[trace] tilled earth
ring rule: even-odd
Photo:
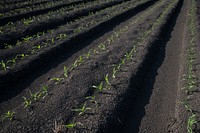
[[[199,116],[200,109],[199,80],[200,63],[199,52],[200,48],[199,44],[200,36],[200,1],[194,0],[143,0],[139,1],[133,0],[96,0],[84,1],[80,0],[63,2],[63,5],[55,5],[55,7],[33,10],[36,14],[28,13],[33,22],[28,25],[23,24],[28,17],[22,14],[20,18],[15,15],[8,17],[5,16],[0,18],[6,22],[10,19],[13,22],[6,25],[2,21],[0,31],[0,42],[2,43],[0,51],[0,113],[1,117],[0,132],[5,133],[60,133],[64,132],[71,133],[135,133],[139,132],[144,133],[185,133],[189,132],[200,133]],[[30,4],[19,5],[25,1],[16,2],[16,8],[30,6]],[[1,9],[8,12],[14,10],[15,6],[11,8]],[[47,4],[49,1],[40,0],[41,4]],[[47,11],[51,11],[50,17],[47,17]],[[9,27],[16,27],[16,31],[11,28]],[[59,15],[56,10],[60,10]]]

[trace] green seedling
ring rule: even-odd
[[[102,50],[105,51],[106,49],[106,48],[105,44],[101,43],[98,47]]]
[[[121,60],[121,61],[122,66],[125,62],[126,58],[125,58]]]
[[[103,82],[102,82],[97,86],[93,85],[93,88],[97,89],[97,91],[102,92],[103,90]]]
[[[34,21],[32,20],[27,20],[23,22],[24,24],[24,25],[28,26],[29,25]]]
[[[112,78],[116,78],[116,74],[117,72],[116,68],[113,68],[112,74]]]
[[[92,109],[87,107],[86,108],[86,103],[84,103],[82,107],[75,109],[71,109],[72,111],[77,112],[78,112],[79,115],[81,115],[85,113],[86,111]]]
[[[107,39],[109,45],[110,44],[114,42],[114,37],[112,35],[111,37]]]
[[[59,84],[61,81],[62,80],[65,78],[51,78],[50,81],[55,81],[55,84]]]
[[[8,70],[7,69],[6,63],[2,60],[0,63],[1,66],[4,71]]]
[[[71,129],[78,125],[79,124],[80,125],[84,125],[80,122],[74,122],[74,119],[73,122],[66,125],[65,126],[66,128]]]
[[[23,38],[22,37],[23,41],[28,42],[34,37],[31,36],[27,36]]]
[[[15,56],[16,59],[21,58],[19,59],[24,59],[29,56],[25,54],[19,54]]]
[[[192,113],[192,114],[188,119],[187,123],[187,127],[188,133],[193,133],[193,125],[197,123],[196,116],[197,118],[196,114]]]
[[[70,70],[70,71],[74,69],[78,66],[77,59],[72,65],[72,66]]]
[[[42,86],[42,90],[39,94],[41,98],[41,95],[43,99],[49,94],[48,91],[48,90],[47,86]]]
[[[111,83],[109,81],[109,77],[108,79],[109,74],[106,74],[105,78],[104,78],[106,82],[106,88],[111,88],[108,86],[111,86]]]
[[[37,46],[32,47],[31,54],[35,53],[36,50],[42,48],[42,46],[41,45],[37,45]]]
[[[126,53],[125,56],[127,60],[132,60],[132,53],[130,52],[131,53]]]
[[[6,62],[7,66],[9,64],[11,64],[15,65],[16,61],[16,57],[12,59],[11,59]]]
[[[192,110],[189,106],[189,104],[187,100],[187,99],[182,102],[182,103],[184,107],[185,107],[187,111],[192,112]]]
[[[78,65],[81,65],[83,61],[83,57],[81,56],[80,55],[77,61]]]
[[[5,47],[5,49],[12,49],[13,47],[14,46],[4,43]]]
[[[94,49],[93,52],[94,54],[98,54],[99,52],[98,51]]]
[[[84,99],[89,100],[90,100],[91,103],[95,103],[97,108],[98,103],[95,99],[95,96],[89,96]]]
[[[1,13],[0,12],[0,17],[3,17],[5,15]]]
[[[29,91],[32,99],[35,101],[37,101],[41,96],[39,92],[35,93],[33,93],[30,91]]]
[[[69,129],[73,128],[78,124],[76,123],[70,123],[64,126]]]
[[[67,78],[68,77],[68,73],[69,71],[65,65],[63,69],[65,70],[63,70],[64,72],[64,77]]]
[[[7,25],[14,25],[14,23],[12,22],[8,22]]]
[[[23,97],[24,101],[24,108],[32,106],[31,105],[32,101],[27,99],[26,97]]]
[[[15,112],[7,111],[9,112],[5,113],[2,119],[2,123],[5,119],[13,120],[13,117]]]
[[[51,42],[54,43],[54,38],[53,39],[52,37]]]
[[[90,56],[91,54],[90,50],[86,55],[87,60]]]
[[[118,64],[117,66],[117,70],[120,70],[121,68],[121,64]]]
[[[118,39],[119,35],[119,32],[114,32],[115,35]]]

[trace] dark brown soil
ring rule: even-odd
[[[187,95],[180,89],[184,84],[181,78],[186,71],[187,51],[187,45],[189,40],[188,15],[191,5],[191,1],[179,0],[170,8],[168,8],[175,0],[150,0],[99,24],[81,33],[74,37],[69,38],[65,43],[61,44],[57,42],[53,45],[41,50],[34,55],[18,64],[9,71],[0,73],[0,114],[2,119],[5,113],[9,111],[14,112],[12,120],[6,119],[0,123],[0,133],[13,133],[17,132],[28,133],[60,133],[64,132],[71,133],[132,133],[140,132],[145,133],[163,133],[167,132],[180,133],[187,133],[187,121],[190,114],[186,110],[181,103]],[[30,93],[38,93],[43,85],[47,86],[49,94],[45,97],[32,102],[30,106],[25,108],[23,97],[31,99]],[[120,63],[127,53],[131,51],[134,47],[136,51],[130,60],[126,59],[124,64],[121,64],[121,68],[117,71],[116,78],[112,78],[113,68]],[[199,104],[199,91],[194,92],[190,105],[197,115],[200,110]],[[69,72],[67,79],[63,75],[63,66],[69,68],[81,57],[83,57],[83,62]],[[198,74],[200,60],[198,51],[195,62],[196,77],[200,78]],[[72,110],[82,107],[85,104],[89,109],[81,115]],[[104,88],[102,92],[95,90],[93,86],[99,85],[102,81]],[[64,125],[76,122],[76,127],[69,129]],[[50,79],[60,77],[63,79],[57,84]],[[111,85],[105,86],[105,77],[108,73],[108,78]],[[89,99],[85,98],[89,96],[95,96],[96,104]],[[198,122],[193,129],[195,133],[199,132]],[[105,50],[99,47],[101,43],[105,44]],[[87,58],[85,56],[90,51],[92,55]],[[198,22],[197,28],[200,29],[200,18]],[[101,19],[99,16],[91,19]],[[198,36],[195,43],[200,41]],[[13,49],[13,53],[17,52],[17,49]],[[197,52],[200,47],[197,44]],[[198,29],[197,34],[200,35]],[[113,40],[109,39],[113,36]]]

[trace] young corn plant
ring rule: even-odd
[[[73,122],[65,125],[66,128],[70,129],[74,128],[78,125],[84,125],[80,122],[75,122],[73,119]]]
[[[78,124],[74,122],[72,123],[66,124],[65,127],[69,129],[73,128]]]
[[[19,54],[14,57],[17,59],[19,58],[20,59],[24,59],[29,56],[25,54]]]
[[[1,67],[5,72],[7,69],[6,63],[2,60],[0,63]]]
[[[113,68],[112,73],[112,78],[116,78],[116,74],[117,72],[116,68]]]
[[[198,121],[197,122],[197,118],[196,114],[192,113],[192,114],[188,119],[187,123],[187,127],[188,133],[195,133],[193,131],[193,127]]]
[[[87,59],[91,56],[91,52],[90,51],[85,55]]]
[[[78,115],[83,115],[86,111],[92,109],[87,107],[86,108],[86,103],[84,103],[82,107],[75,109],[71,109],[72,111],[77,112],[78,112]]]
[[[133,58],[132,57],[132,53],[130,52],[131,53],[126,53],[125,56],[127,60],[132,60]]]
[[[78,66],[80,66],[83,62],[83,56],[79,56],[79,59],[78,57],[77,62]]]
[[[39,94],[39,97],[42,97],[44,99],[49,93],[48,94],[48,90],[47,86],[42,86],[42,90]]]
[[[68,77],[69,69],[68,70],[66,66],[65,65],[63,69],[64,73],[63,74],[66,79]]]
[[[98,54],[99,52],[98,51],[94,49],[93,52],[94,54]]]
[[[33,93],[30,91],[31,98],[35,101],[37,101],[41,96],[39,92]]]
[[[5,49],[12,49],[13,47],[14,46],[4,43],[5,47]]]
[[[8,112],[4,114],[2,118],[2,123],[5,119],[9,119],[10,121],[14,119],[13,118],[15,112],[8,111]]]
[[[110,89],[111,83],[109,81],[109,74],[106,74],[105,78],[104,78],[106,82],[106,88]]]
[[[50,81],[55,81],[55,84],[59,84],[64,78],[51,78]]]
[[[72,65],[70,69],[70,71],[71,71],[77,67],[78,66],[77,59]]]
[[[84,99],[89,100],[90,100],[91,103],[95,103],[96,107],[98,106],[98,102],[95,100],[95,96],[89,96]]]
[[[29,25],[34,21],[32,20],[27,20],[23,22],[24,24],[24,25],[28,26]]]
[[[96,86],[95,85],[91,86],[97,90],[97,91],[102,92],[104,88],[103,87],[103,82],[100,83],[100,84]]]
[[[106,48],[105,44],[102,43],[98,46],[100,50],[105,51],[106,49]]]
[[[32,101],[28,99],[25,97],[23,97],[24,101],[24,108],[32,106],[31,105]]]
[[[6,65],[10,64],[15,65],[16,63],[17,58],[16,57],[12,59],[11,59],[6,62]]]

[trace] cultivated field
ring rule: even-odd
[[[53,0],[0,0],[0,133],[122,133],[200,133],[200,29],[200,0]]]

